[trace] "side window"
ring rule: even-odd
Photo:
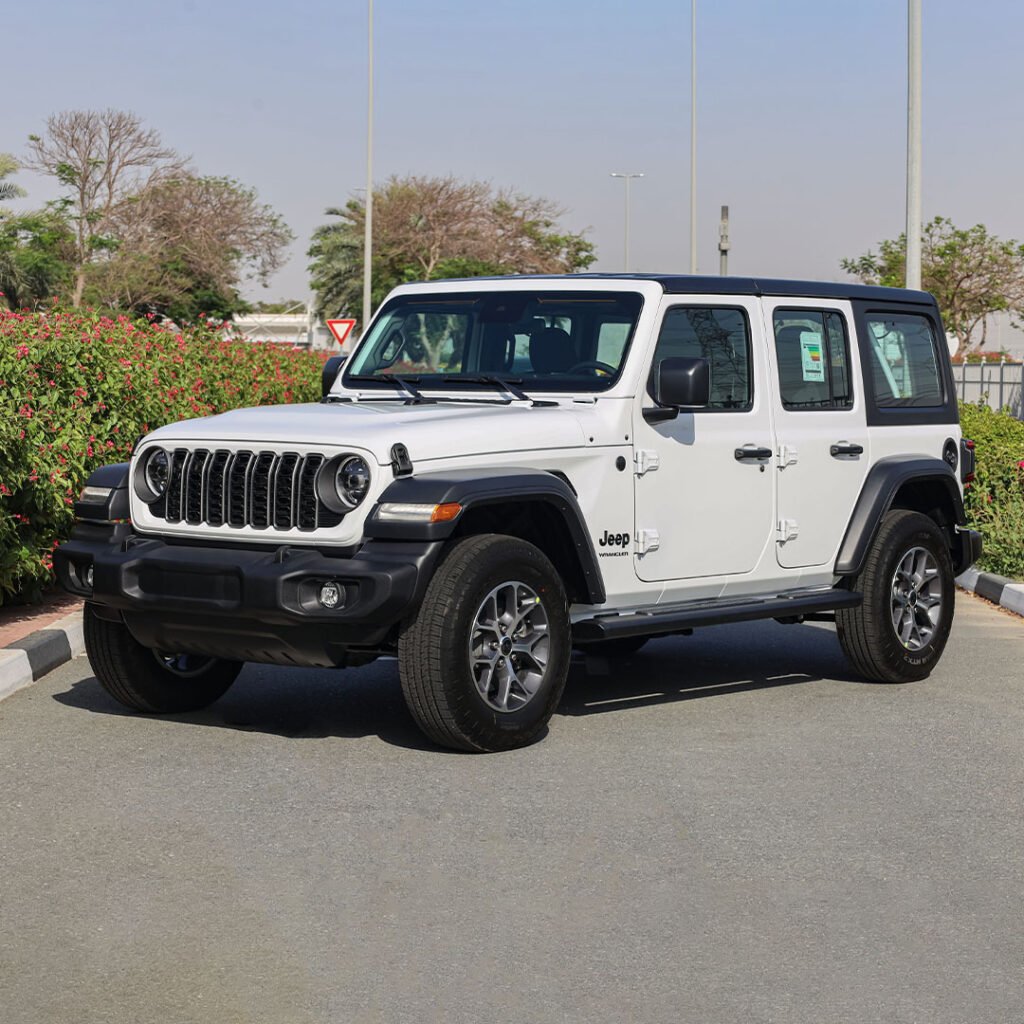
[[[944,393],[936,350],[936,339],[929,319],[919,314],[868,312],[865,317],[871,354],[869,362],[875,402],[880,407],[934,407],[944,405]]]
[[[775,309],[773,323],[781,400],[784,408],[794,411],[850,408],[854,402],[850,385],[848,338],[844,318],[837,312],[800,309]]]
[[[658,338],[652,368],[653,374],[662,359],[669,357],[694,357],[707,359],[710,365],[711,394],[708,409],[741,411],[750,409],[752,400],[751,375],[751,343],[749,325],[744,311],[736,308],[687,306],[671,308],[666,312]]]

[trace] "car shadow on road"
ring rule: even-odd
[[[701,630],[691,637],[672,637],[651,641],[638,653],[622,660],[574,654],[566,690],[557,714],[569,716],[589,715],[823,680],[857,681],[847,667],[832,631],[818,627],[757,624]],[[390,745],[421,750],[441,750],[420,733],[404,705],[395,660],[382,660],[361,668],[338,671],[248,665],[225,696],[204,711],[166,716],[141,716],[164,723],[187,723],[214,728],[264,733],[294,739],[377,737]],[[121,707],[90,675],[52,698],[64,706],[102,715],[133,717],[138,714]]]
[[[619,711],[629,708],[685,701],[827,680],[842,682],[866,682],[851,673],[832,630],[824,627],[756,622],[732,627],[703,629],[688,637],[671,637],[649,641],[637,654],[615,659],[591,655],[574,660],[559,713],[579,716]]]

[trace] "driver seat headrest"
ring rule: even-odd
[[[537,373],[559,373],[567,371],[578,361],[570,335],[564,329],[556,327],[547,327],[532,333],[529,345],[530,362]]]

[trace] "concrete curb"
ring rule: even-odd
[[[46,628],[40,629],[0,650],[0,701],[36,681],[49,672],[84,652],[82,614],[79,610],[56,621]]]
[[[998,575],[979,571],[971,568],[955,580],[959,586],[966,590],[986,599],[1015,614],[1024,616],[1024,583],[1018,583]]]

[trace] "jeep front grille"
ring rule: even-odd
[[[154,515],[171,523],[218,526],[311,530],[339,525],[344,516],[327,508],[317,496],[315,485],[317,473],[326,460],[322,454],[308,454],[196,449],[176,449],[167,453],[170,460],[168,482],[162,497],[148,507]]]

